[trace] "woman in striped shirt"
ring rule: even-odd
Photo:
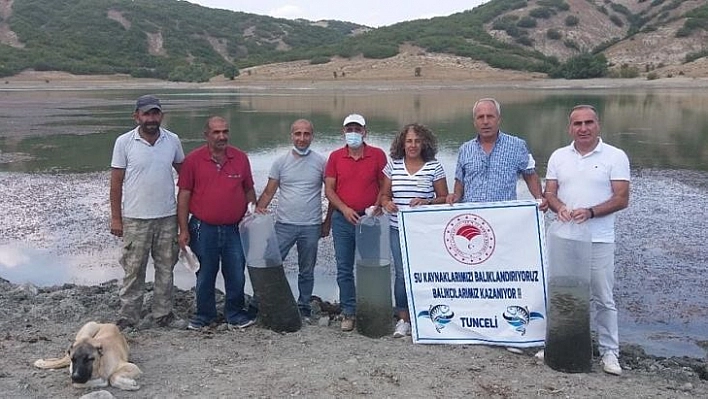
[[[383,171],[385,175],[381,192],[380,202],[385,211],[390,214],[390,239],[395,271],[394,296],[399,319],[393,336],[398,338],[411,334],[410,318],[406,293],[399,236],[397,212],[402,208],[445,203],[448,190],[445,173],[442,166],[435,158],[437,151],[437,140],[431,130],[425,126],[418,124],[409,124],[404,127],[396,137],[391,146],[389,160]]]

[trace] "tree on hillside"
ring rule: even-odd
[[[565,62],[561,64],[550,73],[551,78],[580,79],[586,79],[603,77],[607,75],[608,69],[608,63],[604,54],[598,54],[594,55],[590,53],[586,52],[570,58]]]

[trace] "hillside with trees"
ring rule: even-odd
[[[633,77],[670,65],[683,65],[708,57],[708,3],[696,0],[492,0],[473,9],[443,17],[404,22],[376,29],[343,21],[320,21],[290,20],[210,8],[179,0],[76,0],[69,2],[49,0],[0,0],[0,76],[10,76],[25,70],[62,71],[78,74],[121,74],[179,81],[205,81],[217,75],[235,78],[241,69],[270,63],[305,60],[313,64],[325,64],[336,58],[386,59],[397,55],[403,46],[413,46],[429,53],[440,53],[483,62],[494,68],[542,73],[559,78],[588,78],[606,76]]]

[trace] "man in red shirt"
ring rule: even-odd
[[[337,280],[343,317],[341,327],[342,331],[351,331],[354,327],[356,304],[356,295],[353,269],[356,245],[355,236],[355,225],[366,209],[371,206],[379,207],[378,198],[379,192],[384,176],[382,171],[387,162],[386,154],[379,148],[368,145],[363,141],[367,133],[365,118],[358,114],[351,114],[344,119],[342,131],[346,142],[344,147],[334,151],[330,154],[325,171],[325,194],[334,210],[332,216],[332,235],[334,243],[337,266]]]
[[[225,118],[215,116],[208,119],[205,128],[206,145],[193,150],[185,159],[178,182],[177,216],[179,227],[179,246],[184,249],[188,244],[199,260],[201,267],[197,273],[196,292],[196,312],[189,325],[189,329],[198,329],[216,321],[215,284],[220,265],[224,280],[225,290],[224,316],[229,327],[246,328],[255,322],[244,309],[245,258],[240,239],[238,224],[246,213],[247,203],[256,201],[253,178],[249,161],[244,152],[228,144],[229,129]]]

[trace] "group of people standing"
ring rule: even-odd
[[[354,113],[344,118],[342,132],[346,145],[332,152],[328,159],[310,148],[315,135],[313,123],[302,118],[293,122],[289,133],[293,147],[272,164],[265,189],[257,199],[248,157],[244,152],[228,144],[229,126],[222,117],[209,117],[204,130],[206,144],[185,156],[177,136],[160,126],[163,108],[155,96],[139,97],[134,114],[138,126],[116,139],[111,166],[111,233],[124,239],[121,261],[125,274],[121,296],[119,327],[134,326],[140,321],[148,256],[152,254],[155,266],[155,283],[152,317],[159,326],[199,329],[216,321],[215,280],[221,267],[226,291],[224,317],[231,328],[246,328],[254,323],[254,313],[244,308],[245,260],[237,226],[245,214],[248,203],[256,203],[256,212],[265,213],[278,192],[275,210],[276,231],[283,259],[295,245],[298,257],[298,305],[302,318],[309,319],[319,238],[332,234],[336,263],[343,332],[354,330],[357,293],[354,278],[355,226],[368,207],[390,214],[390,241],[395,273],[394,294],[397,318],[394,338],[411,334],[397,219],[398,209],[424,205],[516,200],[516,183],[520,175],[543,212],[550,208],[562,222],[586,223],[593,236],[592,299],[604,371],[620,375],[617,313],[612,294],[614,279],[614,213],[628,206],[629,191],[629,160],[623,151],[601,141],[598,112],[590,105],[578,105],[570,111],[568,130],[573,142],[553,153],[548,162],[545,193],[535,169],[535,161],[524,140],[501,131],[501,105],[493,98],[480,99],[472,108],[476,136],[461,146],[456,166],[453,191],[449,193],[444,168],[436,159],[437,139],[427,126],[409,123],[394,138],[388,158],[382,149],[366,144],[367,128],[365,117]],[[196,276],[196,312],[188,323],[176,317],[172,311],[173,270],[179,249],[190,246],[202,265]],[[329,206],[323,217],[321,196],[323,187]],[[179,174],[175,202],[173,169]]]

